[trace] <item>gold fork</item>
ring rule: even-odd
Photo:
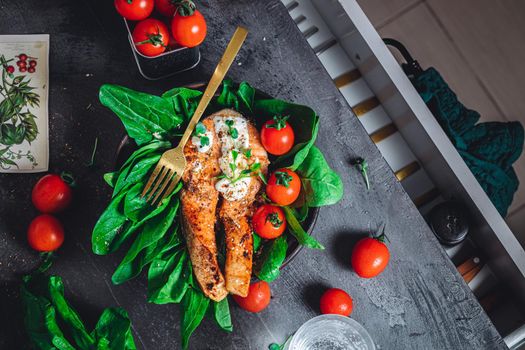
[[[225,76],[233,61],[240,49],[248,33],[246,29],[238,26],[216,68],[196,109],[177,147],[164,152],[149,179],[141,195],[142,198],[147,195],[147,201],[153,205],[158,201],[159,206],[163,199],[171,194],[181,179],[183,173],[187,163],[183,151],[185,145],[192,134],[195,127]]]

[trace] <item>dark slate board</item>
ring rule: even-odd
[[[501,338],[381,156],[278,0],[267,1],[227,0],[199,1],[200,8],[208,20],[209,35],[202,49],[203,60],[196,69],[162,82],[148,82],[139,75],[132,57],[121,19],[115,13],[109,0],[83,1],[59,0],[21,1],[0,1],[0,34],[51,33],[50,100],[50,171],[70,170],[76,174],[80,183],[73,208],[62,217],[67,231],[66,241],[51,272],[63,277],[69,297],[89,325],[93,325],[103,308],[118,305],[126,308],[131,316],[138,346],[145,349],[175,349],[179,343],[179,314],[177,305],[158,306],[145,303],[146,283],[144,275],[122,286],[111,286],[110,277],[124,252],[102,257],[91,254],[90,239],[91,230],[111,194],[101,175],[113,167],[115,149],[124,130],[118,119],[97,102],[98,87],[104,83],[114,83],[154,93],[189,82],[208,79],[237,24],[249,27],[250,35],[229,75],[236,81],[247,80],[254,86],[277,97],[312,106],[321,117],[321,127],[317,144],[324,152],[328,161],[342,176],[345,187],[345,197],[338,205],[322,209],[316,228],[316,235],[327,248],[325,252],[305,250],[284,270],[282,276],[272,284],[273,299],[269,308],[259,315],[245,313],[232,305],[235,332],[231,334],[222,333],[210,320],[206,320],[192,339],[192,349],[265,349],[270,342],[281,342],[304,322],[318,313],[318,300],[325,287],[332,286],[346,289],[354,299],[353,318],[365,325],[380,349],[490,349],[505,348]],[[30,190],[39,175],[0,175],[0,349],[26,348],[20,311],[18,289],[20,275],[38,264],[38,255],[30,250],[25,241],[26,225],[36,214],[30,203]],[[384,273],[375,280],[359,279],[349,268],[350,253],[355,241],[383,223],[387,224],[392,260]],[[366,191],[359,173],[349,165],[349,159],[362,155],[370,162],[372,190]],[[86,169],[94,140],[98,135],[99,145],[95,169]]]

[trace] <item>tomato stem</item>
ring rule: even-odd
[[[138,42],[135,43],[135,45],[151,44],[154,46],[159,46],[159,45],[166,48],[167,47],[163,42],[163,37],[160,33],[160,29],[157,25],[157,33],[148,33],[145,35],[149,38],[148,39]]]
[[[177,10],[174,12],[179,14],[182,16],[189,16],[193,15],[196,10],[196,6],[194,2],[191,0],[171,0],[172,4],[177,6]]]
[[[266,124],[266,128],[275,128],[276,130],[280,130],[286,127],[286,122],[289,118],[290,116],[288,115],[284,116],[280,115],[276,115],[273,117],[274,123],[272,124]]]
[[[76,186],[76,182],[74,177],[72,173],[64,171],[60,175],[62,180],[71,187],[75,187]]]

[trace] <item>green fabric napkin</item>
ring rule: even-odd
[[[480,116],[478,112],[468,109],[458,101],[456,94],[449,87],[438,72],[433,68],[429,68],[419,75],[413,78],[412,82],[474,175],[501,215],[505,216],[519,185],[519,181],[513,169],[512,165],[519,157],[522,151],[524,142],[524,129],[520,122],[492,122],[478,123]]]

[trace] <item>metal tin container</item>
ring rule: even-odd
[[[128,39],[136,62],[140,73],[145,78],[151,80],[156,80],[168,77],[181,72],[194,68],[200,61],[200,51],[198,46],[193,48],[179,47],[172,49],[154,57],[149,57],[142,54],[137,50],[132,38],[132,34],[134,23],[125,19],[123,19],[128,33]]]

